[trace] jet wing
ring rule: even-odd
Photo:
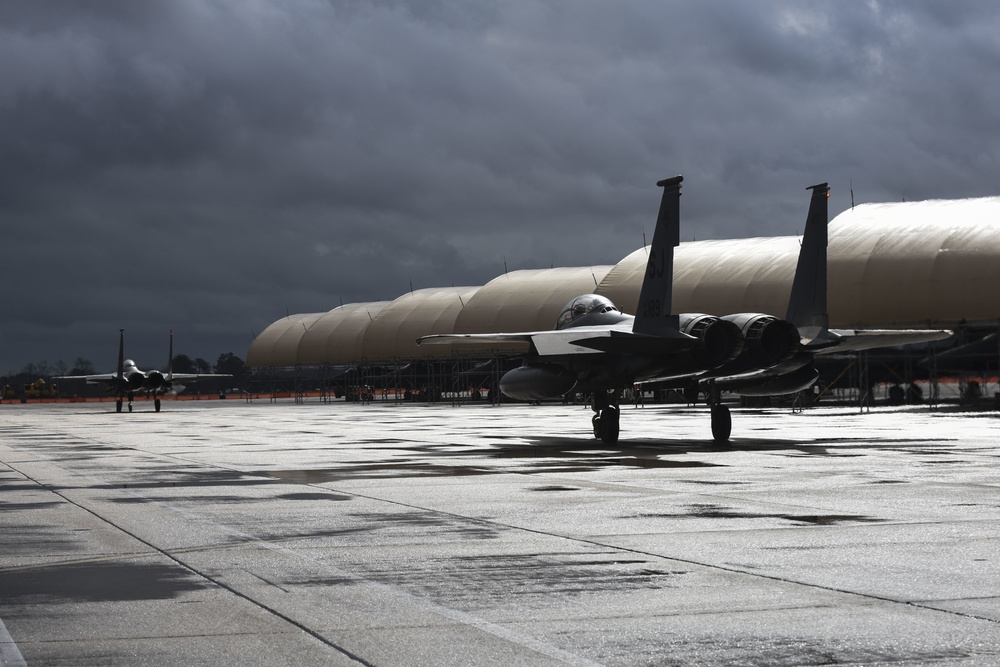
[[[112,373],[110,374],[82,375],[60,376],[53,377],[54,380],[85,380],[89,383],[100,384],[115,384],[119,379],[117,374]],[[172,380],[195,380],[208,378],[227,377],[231,377],[231,374],[202,374],[172,373]]]
[[[697,341],[695,337],[677,331],[671,332],[666,336],[652,336],[617,330],[611,330],[602,335],[586,337],[573,341],[573,344],[593,350],[625,356],[653,357],[669,355],[690,350]]]
[[[417,344],[433,344],[450,343],[480,345],[519,343],[532,345],[539,356],[555,356],[573,354],[589,354],[612,353],[627,356],[655,356],[672,354],[690,349],[696,341],[694,337],[678,332],[666,337],[635,334],[625,329],[616,329],[604,326],[589,327],[575,327],[559,330],[549,330],[530,332],[473,334],[440,334],[425,336],[416,340]]]
[[[82,375],[56,376],[50,379],[57,380],[85,380],[89,383],[98,384],[115,384],[119,379],[119,375],[112,373],[108,374]]]
[[[610,336],[610,331],[605,329],[589,333],[581,331],[584,327],[574,329],[508,333],[460,334],[437,334],[425,336],[417,339],[417,345],[430,344],[455,344],[465,346],[489,347],[499,345],[519,344],[526,350],[533,345],[539,356],[550,356],[570,354],[598,354],[602,350],[585,347],[575,342],[581,339],[587,339],[592,336]]]
[[[949,330],[898,330],[859,329],[855,330],[829,330],[835,337],[833,341],[823,342],[813,350],[815,354],[821,355],[845,352],[851,352],[929,342],[946,339],[952,336],[953,332]]]
[[[543,332],[525,332],[521,333],[496,333],[474,334],[435,334],[423,336],[416,340],[416,345],[429,344],[443,344],[466,343],[472,345],[484,345],[493,343],[530,342],[532,336]]]
[[[519,353],[527,350],[531,343],[531,338],[536,332],[527,332],[525,333],[502,333],[470,334],[434,334],[421,337],[416,340],[417,345],[451,344],[482,349],[494,348],[498,345],[514,345]]]
[[[169,380],[176,381],[183,380],[188,381],[211,378],[232,377],[232,374],[201,374],[179,373],[171,373]]]

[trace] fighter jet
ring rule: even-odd
[[[592,394],[593,434],[608,444],[616,443],[620,434],[619,403],[623,388],[653,378],[691,376],[736,362],[753,369],[772,366],[794,355],[799,341],[797,330],[790,323],[762,313],[745,313],[721,317],[704,314],[674,314],[671,310],[674,248],[679,244],[679,204],[681,175],[656,183],[664,189],[635,317],[621,312],[608,298],[590,293],[571,300],[560,313],[553,330],[510,333],[472,334],[436,334],[419,338],[416,344],[445,343],[488,344],[522,342],[527,348],[522,365],[506,373],[500,380],[500,390],[510,398],[531,401],[560,397],[572,391]]]
[[[155,411],[159,413],[161,406],[159,395],[167,393],[174,388],[174,383],[180,381],[191,381],[214,377],[230,377],[230,374],[204,374],[172,373],[173,354],[172,350],[173,334],[170,330],[168,364],[166,374],[158,370],[143,371],[139,369],[133,360],[124,358],[124,329],[120,329],[120,342],[118,358],[117,372],[112,374],[103,374],[76,376],[64,376],[54,379],[83,379],[92,384],[103,384],[107,386],[109,393],[119,395],[116,404],[116,411],[121,413],[126,396],[128,411],[132,413],[134,396],[138,392],[152,393]]]

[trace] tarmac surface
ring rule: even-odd
[[[711,444],[706,410],[664,405],[622,409],[622,441],[610,448],[589,436],[590,409],[571,405],[367,405],[281,402],[165,402],[161,414],[142,401],[130,415],[108,404],[0,405],[0,665],[778,665],[889,664],[992,665],[1000,663],[1000,417],[997,413],[875,408],[869,414],[848,408],[733,410],[734,440],[724,449]]]

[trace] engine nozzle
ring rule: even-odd
[[[145,382],[146,388],[154,390],[158,389],[164,385],[164,377],[162,373],[156,370],[147,372]]]
[[[698,362],[702,364],[707,368],[715,368],[734,359],[741,353],[744,344],[743,337],[738,327],[733,323],[715,316],[695,313],[696,314],[680,314],[679,319],[681,331],[698,339],[699,343],[693,348],[692,353]]]
[[[125,377],[125,381],[130,391],[142,389],[145,385],[145,376],[140,372],[134,372],[129,374]]]
[[[744,351],[755,364],[762,368],[770,367],[788,359],[797,352],[800,346],[800,336],[798,330],[791,322],[761,313],[742,313],[727,316],[723,318],[739,327],[744,339]]]

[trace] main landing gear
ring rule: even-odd
[[[594,436],[606,444],[614,444],[618,441],[620,430],[620,424],[619,391],[615,390],[610,392],[598,391],[593,394],[591,406],[595,414],[592,418]]]
[[[592,424],[594,436],[606,444],[617,444],[620,432],[620,409],[619,404],[620,390],[594,392],[592,397],[591,406],[594,413]],[[710,411],[712,439],[718,444],[728,443],[732,430],[732,420],[729,408],[721,402],[721,392],[712,381],[707,388],[706,395]],[[684,396],[697,401],[697,387],[692,391],[687,389]]]
[[[130,413],[133,411],[133,406],[134,394],[129,391],[128,396],[127,408]],[[124,396],[120,395],[116,403],[116,412],[122,412],[123,405],[124,401]]]
[[[721,444],[728,442],[731,434],[732,426],[732,420],[729,408],[721,403],[721,393],[715,386],[714,382],[710,382],[707,393],[707,401],[710,407],[711,429],[714,441]]]

